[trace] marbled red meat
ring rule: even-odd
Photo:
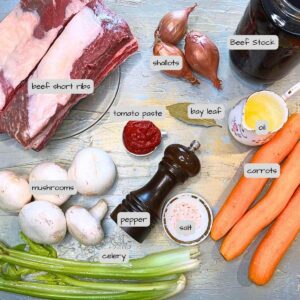
[[[64,95],[60,94],[46,95],[30,95],[27,86],[28,79],[94,79],[94,84],[97,88],[105,77],[128,57],[137,50],[137,42],[132,34],[128,25],[123,19],[104,6],[100,0],[93,0],[72,18],[32,74],[16,91],[12,99],[0,117],[0,129],[6,132],[27,148],[38,150],[43,149],[73,106],[87,95]]]
[[[48,50],[51,45],[68,21],[86,5],[91,0],[22,0],[19,4],[0,24],[0,113],[9,102],[20,83],[25,80]]]

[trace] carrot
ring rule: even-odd
[[[268,180],[264,178],[246,178],[243,176],[234,188],[215,218],[212,228],[211,235],[212,239],[218,240],[226,235],[229,231],[239,220],[245,213],[260,193]],[[252,163],[281,163],[293,149],[300,138],[300,113],[296,113],[292,115],[282,129],[274,136],[272,140],[259,149],[251,160]]]
[[[280,177],[275,179],[265,197],[260,201],[244,215],[240,221],[236,224],[225,238],[221,246],[221,253],[226,260],[231,260],[242,254],[259,232],[273,221],[282,211],[290,199],[297,188],[300,184],[300,142],[298,142],[294,149],[285,161],[281,169]]]
[[[277,219],[268,232],[258,247],[251,261],[249,271],[249,279],[258,285],[263,285],[270,281],[278,265],[292,243],[295,239],[300,230],[300,185],[287,206]]]

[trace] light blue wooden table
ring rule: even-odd
[[[68,139],[52,141],[46,149],[39,153],[24,150],[15,142],[4,135],[0,136],[0,169],[11,169],[27,175],[32,167],[38,163],[49,160],[58,162],[67,168],[78,149],[90,145],[102,148],[111,154],[118,168],[118,179],[112,190],[106,196],[111,212],[127,193],[142,186],[155,173],[157,164],[160,160],[165,146],[174,142],[187,145],[194,139],[198,139],[202,145],[200,156],[202,164],[201,174],[176,189],[173,193],[188,191],[200,194],[210,202],[216,212],[243,170],[240,165],[252,155],[253,149],[238,144],[230,137],[224,119],[223,128],[204,128],[188,126],[168,116],[165,120],[156,123],[169,133],[169,137],[155,154],[146,158],[136,158],[129,156],[122,147],[121,136],[124,123],[110,122],[108,117],[88,131]],[[191,5],[194,1],[113,0],[106,0],[107,5],[122,15],[129,23],[140,44],[140,51],[121,67],[121,83],[114,104],[139,105],[151,105],[156,104],[164,106],[178,102],[187,101],[199,103],[222,102],[228,110],[240,99],[263,87],[259,85],[253,85],[239,79],[230,68],[226,40],[227,36],[233,33],[246,7],[248,0],[205,0],[197,1],[199,5],[190,18],[190,28],[201,31],[209,35],[219,47],[221,56],[220,69],[220,77],[224,83],[224,91],[217,92],[207,80],[202,80],[200,87],[193,87],[186,82],[169,78],[162,74],[151,71],[149,67],[149,59],[152,51],[153,33],[163,13]],[[249,249],[241,258],[229,263],[224,262],[218,251],[219,244],[208,239],[201,245],[202,261],[200,268],[188,275],[188,284],[186,290],[175,299],[193,300],[200,299],[247,300],[258,299],[300,299],[300,240],[296,241],[280,265],[271,283],[264,287],[257,287],[247,280],[247,267],[257,241]],[[163,233],[162,226],[158,225],[142,245],[136,243],[124,234],[108,217],[104,223],[106,237],[105,242],[95,248],[81,246],[69,236],[57,247],[61,256],[82,259],[97,259],[98,251],[103,247],[129,248],[131,256],[140,256],[155,251],[177,247]],[[0,239],[15,245],[19,241],[17,216],[0,212]],[[267,88],[281,94],[299,79],[300,65],[284,79]],[[14,0],[2,0],[0,4],[0,18],[4,17],[18,1]],[[96,197],[89,198],[77,196],[67,203],[66,208],[75,202],[89,207],[96,201]],[[300,98],[298,94],[289,104],[291,112],[300,111]],[[26,299],[27,297],[1,293],[0,299]],[[114,73],[115,81],[119,74]],[[101,101],[101,92],[98,99]]]

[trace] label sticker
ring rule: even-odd
[[[219,120],[224,118],[225,116],[225,106],[222,104],[190,104],[188,107],[188,117],[191,119],[217,119]]]
[[[152,56],[150,59],[150,65],[151,69],[155,71],[159,71],[166,70],[166,71],[171,70],[181,70],[183,66],[183,61],[181,56]]]
[[[117,221],[119,227],[146,227],[150,226],[150,214],[147,212],[122,212],[118,213]]]
[[[32,79],[28,81],[28,90],[30,95],[37,94],[92,94],[94,91],[94,81],[89,79],[82,79],[50,80]]]
[[[278,178],[280,175],[280,166],[279,164],[271,163],[259,164],[261,163],[249,163],[244,165],[244,176],[247,178]]]
[[[77,194],[77,190],[75,181],[68,180],[50,181],[46,180],[48,181],[33,181],[29,183],[30,190],[33,195],[75,195]]]
[[[99,259],[101,263],[118,264],[123,263],[127,263],[129,260],[129,253],[127,250],[123,249],[101,249],[100,252],[100,259]]]
[[[178,234],[186,236],[190,235],[195,233],[195,225],[194,221],[190,220],[180,220],[176,222],[176,230]]]
[[[261,120],[256,122],[256,134],[261,135],[265,135],[269,133],[269,128],[268,121],[265,121]]]
[[[118,106],[113,108],[112,108],[110,112],[110,119],[117,122],[119,121],[140,120],[160,120],[165,118],[165,108],[161,106],[134,107],[130,106]]]
[[[279,46],[279,39],[277,35],[233,35],[228,37],[227,41],[227,45],[230,50],[277,50]]]

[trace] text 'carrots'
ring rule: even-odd
[[[225,238],[221,246],[221,253],[226,260],[231,260],[237,257],[244,252],[244,251],[250,244],[259,232],[273,221],[282,211],[285,207],[297,188],[300,184],[300,143],[299,141],[293,150],[283,164],[281,171],[280,177],[274,180],[266,196],[244,215],[240,221],[236,224]]]
[[[243,176],[234,188],[216,217],[212,227],[211,236],[214,240],[218,240],[226,235],[229,231],[239,220],[243,216],[262,190],[268,179],[264,178],[246,178]],[[280,163],[285,159],[295,146],[300,137],[300,113],[296,113],[292,115],[282,129],[275,135],[273,139],[258,150],[250,162],[255,163]]]

